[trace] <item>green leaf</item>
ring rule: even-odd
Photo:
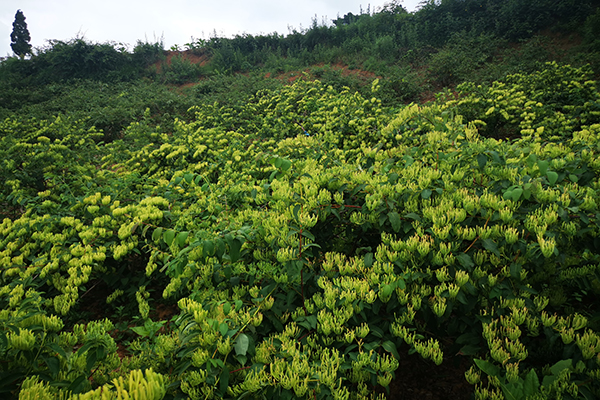
[[[292,164],[290,160],[283,159],[281,163],[281,170],[285,172],[285,171],[289,170]]]
[[[542,175],[542,176],[546,174],[549,164],[547,161],[539,160],[538,162],[538,166],[540,171],[540,175]]]
[[[194,177],[194,174],[192,173],[186,173],[184,176],[185,181],[189,184],[191,183]]]
[[[407,287],[406,286],[405,281],[401,278],[397,280],[395,284],[395,287],[400,289],[403,290]]]
[[[521,382],[513,383],[502,384],[501,387],[504,396],[506,400],[525,400],[523,390],[523,386]]]
[[[243,333],[240,333],[236,339],[234,349],[236,353],[236,355],[246,355],[249,345],[249,339],[247,335]]]
[[[578,176],[573,174],[569,174],[569,178],[572,182],[577,183],[579,179]]]
[[[480,170],[483,170],[488,161],[488,157],[484,154],[482,153],[477,155],[477,159],[478,165]]]
[[[565,359],[567,360],[563,360],[559,361],[549,368],[553,375],[557,375],[563,370],[571,368],[572,364],[572,359]]]
[[[467,344],[460,349],[460,353],[463,355],[472,356],[476,355],[481,351],[481,347],[469,344]]]
[[[523,192],[523,189],[519,187],[517,188],[516,188],[512,191],[512,195],[511,196],[513,201],[515,201],[515,202],[519,200]]]
[[[433,190],[427,189],[426,189],[421,192],[421,197],[424,199],[429,199],[431,197],[432,191]]]
[[[177,234],[177,243],[179,246],[180,247],[184,247],[186,243],[187,238],[189,234],[189,232],[185,231],[186,232],[181,232]]]
[[[370,331],[370,333],[379,338],[383,338],[385,334],[385,333],[381,327],[374,325],[369,325]],[[378,344],[375,341],[373,346],[375,346]]]
[[[67,358],[66,354],[63,348],[58,345],[59,344],[53,343],[51,343],[47,345],[50,348],[63,358]]]
[[[379,344],[379,341],[373,341],[364,344],[364,349],[369,352],[378,348]],[[370,369],[369,373],[370,372],[373,373],[375,372],[372,368],[368,367],[364,369]]]
[[[130,329],[139,335],[143,337],[147,337],[149,336],[149,332],[147,328],[143,326],[139,326],[135,327],[131,327]]]
[[[407,213],[404,217],[408,219],[412,219],[419,222],[421,221],[421,217],[418,214],[414,213]]]
[[[226,336],[229,329],[228,324],[225,322],[224,322],[219,325],[219,332],[223,335],[221,336]]]
[[[215,255],[220,262],[225,251],[226,249],[225,243],[222,239],[218,238],[214,240],[215,246]]]
[[[479,335],[475,334],[472,332],[466,332],[468,333],[463,333],[463,334],[456,338],[456,343],[461,344],[471,343],[475,343],[479,342]]]
[[[552,375],[545,375],[543,379],[541,387],[547,388],[549,387],[556,381],[557,377],[558,376]]]
[[[97,354],[97,348],[95,347],[88,351],[86,359],[86,371],[91,371],[97,360],[98,359]]]
[[[538,393],[540,385],[539,379],[534,369],[532,368],[526,376],[524,382],[524,393],[526,398],[532,396],[537,393]]]
[[[364,263],[365,267],[370,268],[373,264],[373,254],[374,253],[370,252],[364,255]]]
[[[558,173],[557,173],[553,171],[548,171],[546,175],[550,184],[550,185],[554,185],[557,182],[558,178]]]
[[[302,205],[300,204],[298,204],[294,206],[293,211],[294,220],[299,221],[299,213],[302,207]]]
[[[310,330],[311,329],[310,324],[306,319],[306,317],[302,316],[295,319],[296,324],[308,330]]]
[[[533,167],[537,161],[538,160],[536,155],[532,153],[528,156],[528,157],[526,162],[529,168]]]
[[[387,351],[391,353],[397,360],[400,360],[400,357],[396,346],[394,342],[390,341],[386,341],[382,343],[382,347]]]
[[[484,239],[482,242],[484,248],[489,251],[499,256],[500,254],[498,250],[497,245],[492,239]]]
[[[165,243],[169,246],[171,245],[175,237],[176,233],[174,230],[170,229],[163,233],[163,239]]]
[[[489,376],[498,376],[500,371],[498,367],[494,365],[487,361],[479,359],[475,359],[474,361],[479,368]]]
[[[234,305],[235,303],[235,309],[236,311],[240,311],[242,309],[243,305],[243,304],[242,300],[238,300],[240,299],[236,300],[235,299]]]
[[[105,359],[107,355],[106,350],[106,349],[103,344],[100,346],[96,347],[97,359],[100,360],[100,361]]]
[[[395,232],[399,232],[402,226],[402,221],[399,214],[395,211],[391,211],[393,212],[388,213],[388,217],[393,229]]]
[[[228,315],[230,312],[232,308],[232,307],[231,303],[227,302],[226,301],[223,305],[223,313],[226,315]]]
[[[90,341],[88,342],[86,342],[83,346],[78,349],[76,353],[77,355],[81,355],[83,354],[91,348],[94,344],[94,342]]]
[[[73,380],[72,382],[69,386],[67,390],[68,391],[74,393],[72,394],[77,394],[81,393],[84,388],[87,381],[87,377],[86,375],[82,375]]]
[[[310,231],[306,230],[302,230],[302,236],[303,236],[311,240],[311,241],[315,241],[315,237]]]
[[[333,208],[332,206],[331,211],[331,213],[339,220],[341,220],[341,217],[337,208]]]
[[[152,236],[152,240],[155,241],[157,241],[162,237],[163,229],[162,227],[157,227],[154,231]]]
[[[579,388],[579,394],[586,400],[597,400],[597,396],[593,393],[590,390],[587,386],[579,386],[578,384]]]
[[[504,164],[504,162],[501,158],[498,152],[494,150],[495,151],[490,151],[489,153],[492,157],[494,163],[502,165]]]
[[[470,270],[474,267],[474,263],[469,255],[465,253],[462,253],[456,257],[459,262],[462,266],[468,270]]]
[[[229,376],[230,374],[228,369],[227,366],[223,366],[223,368],[221,372],[219,380],[220,380],[219,385],[219,389],[222,395],[226,394],[228,386],[229,386]]]
[[[393,285],[386,284],[381,287],[380,291],[383,297],[385,298],[390,297],[394,290],[395,289],[391,286]]]
[[[230,240],[226,235],[226,239],[227,241],[229,246],[231,262],[234,263],[240,258],[240,251],[243,243],[242,242],[239,238],[235,238],[231,237]]]
[[[213,256],[215,253],[215,244],[213,241],[209,240],[205,240],[203,243],[203,255],[206,256]]]
[[[58,358],[57,357],[49,356],[42,356],[42,357],[46,364],[51,374],[55,376],[60,372],[60,363]]]
[[[520,274],[522,269],[521,265],[516,263],[512,263],[510,267],[510,273],[512,277],[516,279],[520,279]]]

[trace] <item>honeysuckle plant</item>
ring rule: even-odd
[[[194,121],[175,121],[172,133],[137,122],[126,129],[123,140],[105,144],[94,142],[95,132],[78,132],[83,143],[67,135],[50,139],[37,124],[21,136],[16,126],[27,126],[27,122],[4,120],[6,171],[25,154],[58,151],[49,164],[36,166],[37,182],[15,173],[3,181],[2,203],[13,207],[0,224],[0,338],[2,390],[25,396],[69,396],[91,398],[109,393],[150,398],[185,396],[192,398],[278,398],[361,399],[385,396],[376,389],[390,386],[406,353],[416,353],[436,366],[457,353],[473,364],[465,375],[477,399],[526,398],[592,398],[600,395],[600,340],[595,299],[600,292],[600,265],[598,192],[600,175],[598,93],[586,70],[552,64],[535,74],[512,76],[485,89],[462,85],[457,98],[444,96],[427,105],[410,105],[393,112],[377,100],[378,82],[373,81],[372,98],[301,80],[278,91],[263,91],[234,109],[206,103],[193,108]],[[82,324],[75,317],[90,292],[106,301],[106,308],[129,305],[138,337],[127,344],[117,341],[111,316]],[[168,321],[155,320],[152,307],[157,301],[170,302],[178,312]],[[567,91],[567,95],[544,97],[551,90]],[[50,125],[74,129],[58,119]],[[116,354],[117,347],[127,345],[127,353]],[[509,140],[498,136],[510,130]]]

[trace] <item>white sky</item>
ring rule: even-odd
[[[128,44],[131,51],[138,40],[154,43],[162,37],[166,50],[176,43],[182,48],[194,38],[210,38],[215,30],[220,37],[230,37],[236,34],[267,34],[275,32],[285,35],[289,33],[288,26],[298,30],[309,27],[316,14],[319,24],[325,17],[327,22],[349,12],[359,15],[361,7],[365,13],[368,6],[372,9],[383,6],[388,0],[332,0],[133,0],[0,0],[0,57],[12,55],[10,35],[16,11],[20,8],[24,13],[31,37],[31,43],[34,48],[46,46],[48,39],[68,40],[78,36],[95,43],[116,42]],[[414,11],[423,0],[400,0],[401,4],[409,11]]]

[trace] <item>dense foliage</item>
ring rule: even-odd
[[[474,79],[490,82],[521,70],[513,64],[524,64],[523,59],[530,57],[540,62],[562,59],[578,66],[589,62],[598,74],[600,70],[597,41],[598,0],[431,0],[424,1],[418,11],[409,14],[398,2],[393,1],[373,10],[368,9],[357,15],[349,13],[334,20],[318,22],[316,17],[307,29],[291,29],[287,36],[276,33],[265,35],[242,34],[232,38],[214,37],[207,39],[193,39],[183,45],[188,51],[210,58],[210,64],[198,66],[178,58],[162,68],[156,68],[155,63],[164,58],[162,43],[138,42],[131,51],[122,43],[92,44],[79,37],[70,41],[52,40],[44,48],[38,49],[30,60],[8,59],[0,63],[0,89],[7,90],[65,82],[71,79],[91,79],[106,82],[130,81],[145,77],[161,82],[180,84],[209,76],[227,75],[235,72],[264,71],[279,73],[307,68],[319,64],[344,64],[352,68],[363,68],[380,75],[384,102],[415,101],[421,92]],[[541,30],[550,30],[559,35],[577,35],[584,39],[574,54],[563,54],[550,43],[539,43]],[[534,43],[520,54],[514,54],[514,43],[533,39]]]
[[[598,20],[595,0],[445,0],[424,2],[419,12],[407,13],[396,1],[359,15],[350,14],[288,35],[244,36],[193,41],[179,55],[164,51],[162,43],[138,43],[131,52],[122,43],[92,44],[81,38],[52,42],[28,59],[10,58],[0,62],[0,392],[7,397],[39,399],[162,398],[362,399],[384,397],[407,354],[417,354],[433,366],[457,360],[467,367],[465,375],[475,399],[594,399],[600,397],[600,208],[600,116]],[[557,49],[552,35],[571,35],[576,44],[565,50]]]
[[[488,86],[463,85],[427,106],[410,105],[395,113],[378,100],[379,81],[373,81],[371,98],[304,80],[276,90],[264,90],[233,107],[199,103],[190,122],[176,121],[168,133],[153,125],[149,115],[128,126],[122,138],[107,144],[97,141],[102,134],[66,117],[44,121],[7,119],[1,123],[2,189],[0,200],[6,210],[0,229],[2,390],[28,398],[52,398],[70,393],[87,399],[113,392],[151,398],[186,396],[193,398],[374,398],[374,387],[389,385],[407,349],[437,363],[458,352],[473,363],[466,375],[477,399],[523,398],[594,398],[600,395],[600,324],[597,297],[600,292],[600,253],[598,196],[600,171],[600,94],[589,70],[549,64],[541,72],[512,76]],[[79,320],[90,297],[104,301],[93,320]],[[156,304],[177,304],[177,312],[170,320],[157,319]],[[497,132],[510,132],[511,140],[496,140]],[[139,336],[127,343],[127,330]],[[129,342],[125,353],[116,350]]]

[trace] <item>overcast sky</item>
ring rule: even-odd
[[[0,0],[0,57],[12,55],[10,36],[16,11],[20,8],[24,13],[31,37],[31,43],[34,48],[46,46],[48,39],[68,40],[77,37],[83,37],[89,41],[98,43],[117,42],[128,44],[131,51],[138,40],[154,43],[162,37],[166,50],[176,43],[181,47],[193,38],[211,38],[215,29],[218,36],[223,37],[246,33],[254,35],[276,32],[287,35],[290,27],[297,29],[309,27],[316,14],[319,23],[325,18],[329,21],[350,12],[357,14],[362,10],[366,12],[370,4],[371,11],[385,4],[388,0],[338,0],[148,0],[140,1],[114,0]],[[414,11],[423,0],[404,0],[400,3],[409,11]]]

